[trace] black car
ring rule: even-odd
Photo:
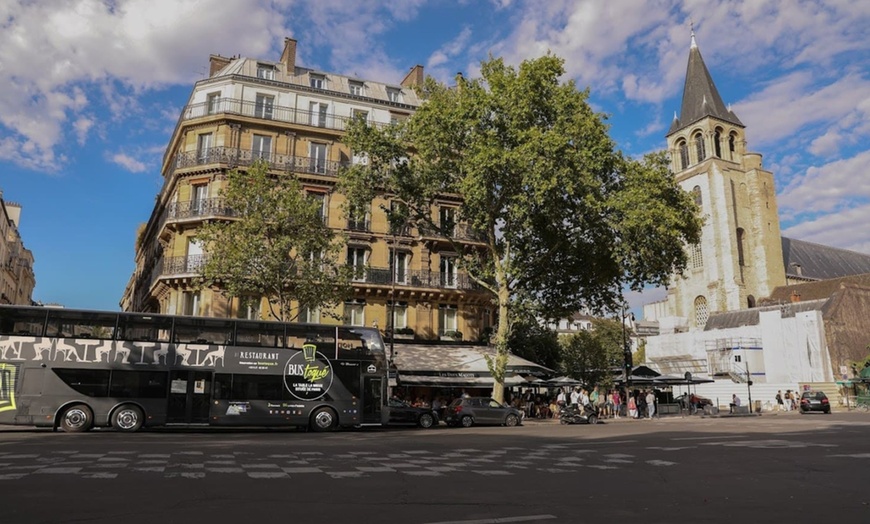
[[[417,425],[423,428],[430,428],[438,424],[438,416],[431,408],[415,407],[402,400],[396,399],[390,399],[388,403],[389,415],[389,424],[410,424]]]
[[[831,414],[831,408],[829,400],[824,392],[820,391],[806,391],[801,395],[800,402],[800,411],[802,414],[814,411],[822,412],[827,414]]]
[[[455,399],[446,409],[445,420],[449,426],[456,426],[469,427],[476,424],[485,425],[483,424],[513,426],[522,425],[523,413],[515,408],[499,403],[490,397],[467,397]]]
[[[680,404],[681,408],[693,413],[703,412],[708,406],[712,407],[713,403],[710,399],[694,394],[683,394],[673,398],[676,403]]]

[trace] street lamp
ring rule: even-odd
[[[623,376],[625,388],[625,400],[626,410],[629,399],[630,390],[630,382],[631,370],[633,366],[631,351],[627,339],[626,321],[627,315],[627,306],[624,302],[621,306],[621,316],[623,340]]]

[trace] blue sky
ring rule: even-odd
[[[570,1],[470,0],[404,0],[400,1],[298,0],[7,0],[0,3],[0,184],[5,199],[23,205],[20,230],[25,244],[34,253],[37,284],[33,299],[73,307],[115,310],[134,266],[134,241],[138,225],[148,220],[161,182],[160,163],[172,129],[194,83],[207,72],[209,53],[278,59],[286,35],[298,39],[298,65],[396,83],[415,63],[424,65],[426,73],[446,81],[459,72],[475,77],[480,61],[491,54],[515,64],[551,51],[566,60],[567,76],[590,88],[594,108],[610,115],[611,133],[623,151],[635,156],[665,147],[664,133],[679,108],[693,22],[699,47],[723,98],[747,127],[748,149],[764,154],[764,166],[775,174],[783,235],[870,254],[870,37],[870,1],[581,0]]]

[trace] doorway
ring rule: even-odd
[[[382,414],[384,382],[383,377],[379,376],[367,376],[363,375],[363,382],[362,409],[362,424],[382,424]]]
[[[167,423],[190,424],[207,424],[209,420],[209,413],[211,394],[212,371],[172,370],[170,374],[170,390],[167,411]]]

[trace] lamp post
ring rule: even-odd
[[[625,396],[624,403],[626,407],[626,413],[628,416],[628,404],[630,392],[630,382],[631,368],[633,367],[631,351],[628,345],[626,327],[625,322],[627,317],[626,312],[626,305],[624,302],[621,306],[621,316],[623,340],[623,375],[625,391]]]

